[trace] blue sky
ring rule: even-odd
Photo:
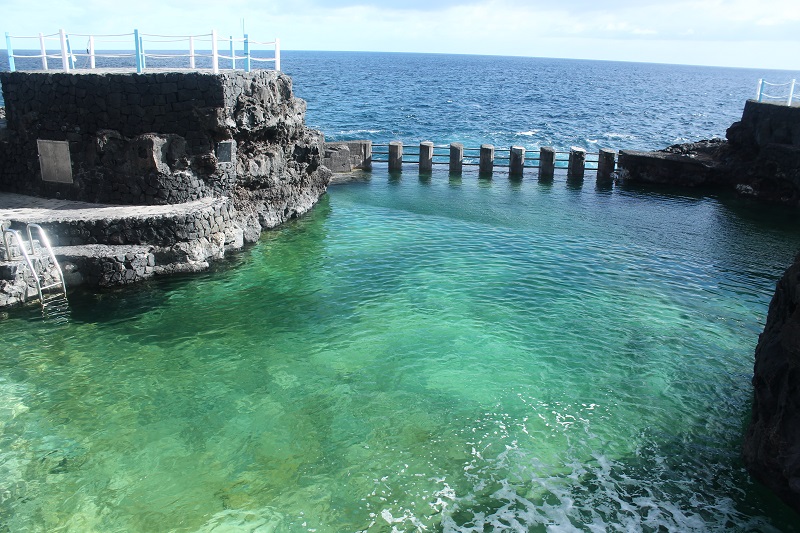
[[[514,2],[510,0],[446,0],[438,2],[411,0],[384,2],[369,0],[298,0],[290,1],[216,0],[138,0],[122,2],[104,0],[58,1],[0,0],[0,30],[21,36],[54,33],[60,28],[79,34],[111,34],[131,32],[133,28],[152,34],[200,34],[215,29],[222,35],[241,35],[242,18],[252,39],[266,41],[279,36],[285,50],[356,50],[481,54],[616,60],[800,70],[800,2],[794,0],[696,0],[692,1],[610,0],[603,2],[584,0]]]

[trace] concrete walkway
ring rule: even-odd
[[[194,213],[208,208],[220,202],[221,198],[206,198],[181,204],[136,206],[99,204],[66,200],[42,198],[10,193],[0,192],[0,221],[26,223],[66,222],[76,220],[127,219],[138,219],[150,217],[161,217]]]

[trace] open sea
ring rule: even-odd
[[[204,273],[155,280],[127,290],[72,291],[70,319],[62,325],[43,322],[36,309],[16,310],[0,321],[0,531],[129,532],[349,532],[800,531],[800,518],[748,476],[740,459],[741,439],[749,417],[754,350],[777,279],[800,249],[799,212],[709,191],[596,185],[590,173],[583,183],[539,182],[531,169],[521,181],[497,171],[492,179],[449,175],[445,166],[424,177],[410,164],[398,175],[378,164],[351,183],[333,185],[312,212],[262,236],[260,242]],[[534,58],[285,51],[282,68],[293,76],[295,93],[308,101],[307,124],[323,131],[327,139],[419,142],[541,146],[654,150],[675,143],[723,136],[763,78],[777,83],[800,77],[800,73]]]

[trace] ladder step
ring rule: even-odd
[[[56,283],[50,285],[42,286],[41,289],[44,290],[56,287],[61,287],[62,285],[60,281]]]

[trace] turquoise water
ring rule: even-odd
[[[258,244],[207,274],[156,281],[130,290],[72,294],[72,321],[59,327],[32,320],[36,312],[14,313],[0,325],[5,346],[0,363],[0,531],[665,531],[797,531],[797,517],[749,479],[738,456],[750,404],[753,352],[775,282],[800,246],[795,213],[733,199],[626,188],[598,189],[588,180],[583,186],[496,179],[395,176],[376,171],[370,180],[334,186],[310,214],[262,237]]]

